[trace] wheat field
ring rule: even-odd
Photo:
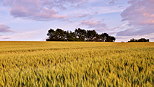
[[[154,87],[154,43],[119,43],[97,42],[40,42],[32,42],[28,41],[22,42],[13,41],[7,42],[1,41],[0,44],[0,87]]]

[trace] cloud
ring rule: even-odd
[[[84,0],[3,0],[4,5],[9,7],[10,9],[10,13],[15,17],[19,17],[28,18],[36,20],[45,20],[58,19],[62,19],[67,18],[67,16],[59,14],[59,10],[63,9],[63,10],[70,6],[75,6],[82,2],[86,1]]]
[[[42,30],[36,30],[38,31],[33,31],[21,32],[17,32],[13,34],[7,35],[0,35],[0,41],[6,40],[9,41],[7,40],[11,41],[15,41],[13,40],[20,41],[24,41],[27,40],[25,41],[33,40],[37,40],[35,39],[40,40],[37,38],[40,38],[44,36],[44,35],[41,34],[45,32]]]
[[[129,25],[130,26],[132,27],[125,30],[121,31],[116,34],[119,36],[125,36],[138,35],[142,35],[150,33],[154,33],[154,8],[153,10],[154,6],[154,0],[130,0],[129,2],[130,6],[121,13],[121,15],[123,19],[123,21],[128,21]]]
[[[107,26],[106,25],[103,21],[91,19],[89,20],[85,20],[81,21],[81,24],[79,25],[83,25],[89,27],[87,28],[91,28],[97,31],[103,31],[107,29]]]
[[[118,1],[116,0],[112,0],[108,3],[110,4],[114,4]]]
[[[10,37],[6,36],[0,35],[0,41],[5,40],[12,39]]]
[[[125,9],[124,8],[120,8],[116,6],[102,6],[98,7],[96,7],[90,8],[92,12],[93,11],[98,14],[105,14],[112,13],[121,12]]]
[[[123,31],[118,32],[117,35],[120,36],[127,36],[138,35],[142,35],[152,33],[154,33],[154,26],[143,26],[141,27],[133,28],[127,29]]]
[[[119,26],[117,27],[109,27],[103,20],[97,19],[88,19],[90,20],[85,20],[81,21],[80,25],[85,26],[88,28],[93,29],[99,32],[100,33],[107,33],[112,35],[116,35],[117,33],[120,29],[125,29],[129,27],[125,25],[127,25],[127,23],[125,22]]]
[[[9,29],[11,28],[5,25],[1,24],[0,24],[0,32],[11,32],[13,31]]]
[[[115,6],[107,7],[93,6],[89,7],[90,4],[94,3],[98,3],[99,0],[3,0],[3,2],[5,6],[9,7],[10,11],[10,14],[15,17],[27,18],[30,19],[42,21],[52,20],[59,19],[65,20],[71,18],[71,19],[75,17],[87,17],[89,14],[89,16],[94,15],[107,13],[120,12],[122,11],[122,9]]]

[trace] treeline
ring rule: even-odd
[[[135,38],[131,39],[131,40],[127,42],[149,42],[149,39],[142,38],[140,39],[133,39]]]
[[[48,41],[89,41],[104,42],[113,42],[117,39],[115,37],[111,36],[106,33],[99,34],[94,30],[87,30],[79,28],[78,29],[74,29],[76,30],[72,32],[73,31],[65,31],[61,29],[55,29],[57,30],[52,29],[48,30],[48,34],[47,32],[48,39],[45,40]]]

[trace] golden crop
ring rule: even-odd
[[[97,42],[0,42],[0,87],[153,87],[154,85],[154,43],[119,43]]]

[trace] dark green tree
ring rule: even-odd
[[[111,36],[108,36],[105,42],[114,42],[116,40],[115,37]]]
[[[48,41],[90,41],[105,42],[113,42],[117,39],[114,38],[116,37],[110,36],[106,33],[99,34],[94,30],[85,30],[80,28],[76,29],[75,30],[74,32],[70,31],[65,31],[61,29],[59,29],[59,28],[55,30],[53,29],[48,30],[48,32],[47,36],[49,36],[49,38],[45,40]]]
[[[98,34],[97,33],[95,30],[87,30],[87,34],[86,39],[88,41],[95,41],[97,37]]]
[[[102,33],[101,36],[102,42],[108,42],[107,38],[110,36],[106,33]]]
[[[66,34],[67,37],[67,41],[76,41],[76,37],[75,33],[70,31],[71,32],[67,31]]]
[[[149,42],[149,39],[142,38],[140,39],[136,39],[132,38],[134,39],[129,39],[131,40],[127,42]]]
[[[139,42],[149,42],[149,39],[142,38],[137,41]]]
[[[50,41],[55,41],[56,39],[56,35],[54,29],[49,29],[51,30],[48,30],[47,36],[49,36],[49,38],[45,40]]]
[[[79,28],[77,29],[75,29],[75,33],[77,40],[81,41],[85,41],[86,35],[87,34],[86,30]]]

